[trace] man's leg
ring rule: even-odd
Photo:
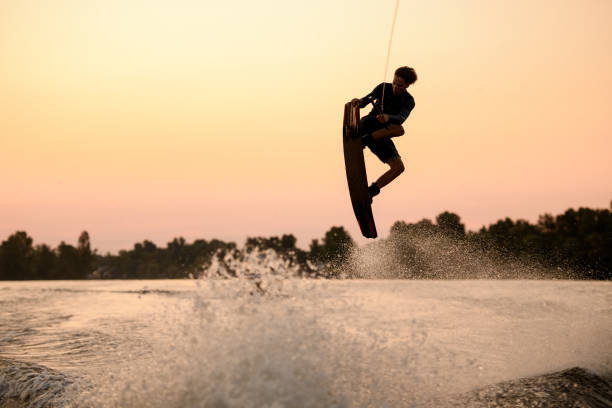
[[[403,163],[400,157],[396,157],[387,162],[390,167],[390,169],[382,175],[380,177],[376,182],[379,188],[384,187],[396,178],[402,173],[404,172],[405,168]]]
[[[400,157],[395,157],[390,160],[386,163],[390,166],[390,169],[382,175],[381,175],[377,181],[373,183],[369,186],[369,190],[371,198],[379,194],[381,188],[387,185],[401,174],[405,169],[404,165]]]
[[[362,138],[363,145],[364,147],[374,142],[394,137],[402,136],[404,134],[404,130],[401,125],[393,124],[389,124],[387,128],[383,128],[373,131],[369,132],[366,130],[363,135]],[[377,123],[381,126],[383,124]]]
[[[372,138],[374,141],[378,141],[389,138],[394,137],[402,136],[404,134],[404,130],[401,125],[393,124],[389,124],[387,128],[383,128],[376,131],[372,133]]]

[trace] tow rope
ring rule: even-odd
[[[393,36],[396,21],[398,10],[400,0],[396,0],[395,8],[393,16],[393,20],[388,45],[384,74],[383,80],[383,84],[381,104],[381,112],[384,112],[384,103],[385,85],[385,81],[388,69],[389,62]]]

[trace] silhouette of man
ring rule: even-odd
[[[373,91],[360,100],[356,98],[351,101],[353,105],[364,109],[370,102],[374,105],[370,113],[360,120],[359,129],[364,149],[367,146],[382,162],[387,164],[391,167],[374,182],[369,186],[369,190],[371,199],[380,193],[380,189],[387,185],[402,173],[405,168],[400,156],[391,138],[400,136],[404,134],[402,124],[407,118],[415,105],[414,99],[406,89],[417,80],[417,75],[413,68],[404,66],[397,69],[394,74],[393,83],[382,83],[375,87]]]

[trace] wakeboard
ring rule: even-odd
[[[371,206],[371,200],[368,188],[367,176],[361,138],[359,132],[359,106],[353,106],[350,102],[345,105],[343,127],[343,144],[345,164],[349,192],[352,206],[363,236],[367,238],[377,238],[377,233]]]

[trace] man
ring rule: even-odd
[[[404,165],[391,138],[403,135],[404,131],[402,124],[415,106],[414,98],[405,90],[418,79],[413,68],[404,66],[397,69],[394,75],[393,84],[381,83],[370,93],[361,99],[355,99],[351,101],[353,105],[363,108],[372,102],[373,106],[372,111],[360,120],[359,127],[364,149],[366,145],[382,162],[389,165],[390,169],[368,187],[371,199],[380,193],[380,189],[387,185],[404,171]]]

